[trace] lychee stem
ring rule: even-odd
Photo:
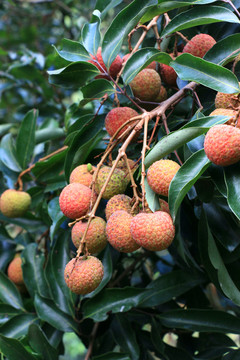
[[[137,186],[134,179],[130,166],[128,160],[126,153],[125,152],[124,156],[123,156],[127,167],[130,178],[131,184],[131,188],[132,186],[135,202],[133,206],[132,211],[134,211],[134,210],[137,206],[138,205],[140,200],[141,200],[139,196],[138,195],[137,190]]]
[[[142,201],[143,211],[145,211],[145,197],[146,193],[145,188],[145,184],[144,182],[146,174],[145,167],[145,156],[146,152],[149,148],[147,144],[147,137],[148,127],[148,123],[150,119],[150,117],[149,115],[145,117],[144,122],[144,129],[143,144],[141,153],[142,157],[141,166],[141,179],[142,197]]]

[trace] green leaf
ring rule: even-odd
[[[13,126],[15,124],[9,123],[11,124],[4,124],[0,125],[0,136],[2,136],[6,134]]]
[[[144,180],[145,185],[146,199],[148,205],[151,210],[152,211],[154,212],[160,209],[159,196],[159,195],[154,192],[150,187],[148,183],[146,177]]]
[[[103,61],[108,69],[114,60],[119,52],[121,48],[122,43],[126,36],[133,28],[138,22],[147,10],[149,6],[157,4],[157,0],[145,0],[144,2],[141,0],[134,0],[119,13],[114,19],[107,31],[103,39],[102,46],[102,53]]]
[[[97,52],[98,48],[100,45],[101,38],[100,29],[100,19],[97,15],[99,13],[95,10],[93,14],[95,20],[96,18],[97,22],[85,23],[82,30],[81,37],[83,44],[90,54],[95,55]]]
[[[5,304],[0,304],[0,326],[4,324],[10,319],[22,313],[22,310],[17,309],[12,307],[12,306]]]
[[[188,192],[194,184],[203,173],[210,165],[211,163],[207,157],[203,148],[190,156],[186,162],[182,165],[174,177],[170,184],[169,191],[169,208],[174,222],[176,217],[177,211],[183,199]]]
[[[200,84],[210,88],[214,90],[226,93],[235,93],[240,91],[238,80],[236,76],[229,70],[221,66],[212,63],[200,58],[187,53],[186,53],[179,56],[173,61],[169,64],[174,68],[181,80],[194,81]]]
[[[78,328],[77,324],[73,319],[73,318],[68,315],[57,308],[53,301],[45,299],[36,294],[35,297],[34,302],[36,310],[38,315],[41,320],[45,321],[57,329],[66,332],[74,332],[78,333]]]
[[[123,1],[121,0],[97,0],[96,2],[95,9],[98,9],[101,13],[101,19],[103,19],[106,15],[108,11],[115,7]]]
[[[235,57],[239,54],[240,54],[240,34],[233,34],[221,40],[220,40],[208,51],[204,57],[205,60],[222,66],[234,60]]]
[[[35,132],[35,136],[36,144],[37,144],[51,140],[54,140],[64,138],[65,134],[65,133],[64,129],[57,128],[53,128],[51,129],[47,128],[45,129],[38,130]]]
[[[176,297],[181,295],[188,291],[192,288],[204,282],[205,278],[201,274],[192,272],[192,273],[182,270],[178,270],[161,276],[157,279],[153,281],[146,287],[146,291],[141,298],[140,307],[148,307],[157,306],[161,304],[165,303]]]
[[[1,285],[0,290],[0,300],[4,303],[10,305],[16,309],[20,309],[25,312],[20,294],[16,287],[6,275],[2,272],[0,272],[0,281]]]
[[[23,262],[22,266],[24,281],[29,293],[33,298],[36,293],[44,297],[51,298],[48,290],[48,285],[45,278],[44,269],[43,269],[46,259],[44,253],[38,251],[38,247],[36,243],[32,243],[27,245],[23,251],[21,255]]]
[[[35,137],[36,123],[38,115],[38,111],[36,109],[32,109],[34,110],[31,110],[27,113],[22,121],[17,138],[16,143],[16,152],[18,160],[18,161],[24,170],[28,165],[32,158],[35,145]]]
[[[93,359],[94,360],[131,360],[129,356],[125,354],[121,353],[113,352],[107,352],[109,353],[105,353],[102,355],[98,356],[94,356]]]
[[[238,219],[240,220],[240,193],[239,189],[240,179],[240,164],[238,161],[238,163],[231,166],[225,167],[224,168],[224,176],[225,182],[227,189],[227,198],[228,204],[231,209]]]
[[[50,344],[41,328],[36,324],[31,324],[28,331],[29,342],[31,346],[37,353],[42,355],[43,359],[48,360],[57,360],[58,358],[57,352],[55,348]]]
[[[1,334],[10,338],[19,338],[27,334],[29,326],[34,322],[37,320],[37,316],[33,314],[21,314],[12,318],[6,323],[2,326],[1,327]]]
[[[67,88],[78,88],[86,84],[86,82],[90,80],[98,74],[100,73],[96,66],[90,63],[84,62],[75,62],[63,68],[56,70],[48,71],[50,84],[61,86]]]
[[[116,313],[129,311],[132,307],[136,306],[140,303],[141,296],[145,290],[129,287],[119,288],[108,289],[110,288],[104,290],[93,298],[86,301],[83,306],[83,313],[85,318],[91,318],[95,321],[101,321],[106,320],[108,316],[108,312]]]
[[[123,71],[122,76],[123,80],[126,85],[129,84],[138,73],[153,61],[158,61],[159,63],[163,63],[167,65],[172,61],[172,58],[167,53],[161,52],[159,50],[152,48],[144,48],[142,49],[141,49],[136,52],[128,59]]]
[[[0,151],[0,158],[1,160],[5,166],[13,171],[18,172],[20,172],[22,169],[17,159],[16,150],[13,144],[13,141],[12,134],[7,134],[2,138],[1,142]]]
[[[81,89],[82,93],[83,93],[84,99],[80,101],[80,106],[84,106],[86,104],[90,101],[101,98],[106,94],[110,95],[115,93],[115,89],[112,83],[104,79],[97,79],[88,84]]]
[[[82,44],[76,41],[71,40],[67,39],[63,39],[60,44],[60,46],[61,50],[59,50],[54,46],[55,49],[59,56],[66,60],[70,62],[87,61],[91,58],[88,52]]]
[[[235,14],[227,8],[218,6],[208,6],[204,7],[200,6],[201,7],[195,7],[181,13],[174,17],[161,33],[161,37],[168,35],[174,32],[179,31],[190,28],[200,25],[209,24],[220,22],[240,23],[239,20]]]
[[[50,236],[52,242],[53,240],[55,235],[60,226],[66,218],[63,214],[60,208],[59,201],[59,197],[55,197],[49,202],[48,207],[48,213],[51,218],[53,223],[52,224],[50,228]]]
[[[167,327],[174,328],[179,328],[192,331],[207,332],[212,332],[229,333],[240,334],[240,319],[234,316],[222,311],[213,310],[193,309],[195,310],[172,310],[163,314],[158,317],[163,325]]]
[[[6,337],[2,335],[0,335],[0,348],[2,353],[10,360],[37,360],[37,358],[29,353],[21,343],[20,341]]]

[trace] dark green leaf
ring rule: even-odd
[[[190,157],[188,159],[180,168],[174,177],[170,184],[169,191],[169,208],[174,222],[176,217],[177,211],[183,199],[188,192],[194,184],[198,179],[210,165],[211,163],[207,157],[203,148],[195,153]]]
[[[22,313],[22,310],[18,310],[18,309],[12,307],[12,306],[5,304],[0,304],[0,325],[1,325],[5,323],[10,319],[13,317]]]
[[[173,19],[165,28],[161,34],[161,37],[168,35],[174,32],[179,31],[200,25],[209,24],[223,21],[233,23],[239,23],[239,20],[235,14],[231,11],[226,8],[218,6],[208,6],[204,7],[200,6],[201,7],[195,7],[183,12],[173,18]]]
[[[8,337],[13,338],[19,338],[27,334],[29,326],[38,319],[36,315],[32,314],[21,314],[12,318],[6,323],[1,327],[1,334]]]
[[[13,124],[11,123],[9,124],[4,124],[0,125],[0,136],[2,136],[6,134],[13,126]]]
[[[16,287],[3,272],[0,272],[0,284],[1,282],[0,291],[0,298],[3,303],[10,305],[15,308],[20,309],[25,312],[20,294]]]
[[[54,128],[50,129],[49,128],[45,129],[37,130],[35,134],[36,144],[37,144],[51,140],[54,140],[64,138],[65,134],[65,133],[64,129],[56,128]]]
[[[99,356],[95,356],[94,355],[93,360],[131,360],[129,356],[125,354],[121,353],[114,352],[110,352]]]
[[[45,182],[45,181],[49,182],[49,179],[56,179],[59,174],[63,169],[63,166],[64,162],[68,149],[65,149],[65,150],[52,156],[44,161],[40,161],[35,164],[35,166],[32,171],[37,179],[37,180]]]
[[[56,349],[49,343],[44,333],[40,327],[36,324],[32,324],[29,328],[28,334],[29,340],[29,342],[31,346],[37,353],[42,355],[44,360],[57,360],[58,358]]]
[[[101,13],[101,19],[103,19],[106,15],[108,11],[116,6],[122,2],[122,0],[97,0],[96,2],[95,9],[98,9]]]
[[[59,50],[54,47],[60,57],[70,62],[85,61],[89,60],[91,58],[87,51],[82,44],[76,41],[71,40],[67,39],[63,39],[60,44],[60,46],[61,50]]]
[[[100,19],[96,14],[96,10],[94,13],[94,17],[97,21],[96,22],[86,23],[83,27],[81,35],[82,40],[83,44],[90,54],[95,55],[97,51],[100,44],[101,38],[100,29]]]
[[[93,81],[82,88],[81,90],[85,99],[81,100],[80,105],[82,106],[88,103],[89,101],[101,98],[106,94],[110,95],[115,93],[115,89],[112,83],[104,79],[98,79],[94,81]]]
[[[208,51],[204,57],[204,59],[215,64],[217,64],[223,66],[233,60],[240,52],[240,34],[233,34],[221,40],[220,40]]]
[[[225,182],[227,189],[227,198],[228,204],[231,209],[239,220],[240,220],[240,193],[239,189],[240,179],[240,164],[238,161],[238,163],[231,166],[225,167],[224,168],[224,176]]]
[[[150,187],[148,183],[146,177],[144,180],[145,185],[146,199],[148,205],[151,210],[152,211],[154,212],[160,209],[159,197]]]
[[[55,235],[60,226],[66,218],[63,214],[60,208],[59,203],[59,197],[55,197],[49,202],[48,207],[48,213],[51,218],[53,223],[52,224],[50,228],[50,236],[52,242],[53,240]]]
[[[2,138],[1,142],[0,151],[0,158],[3,163],[5,166],[13,171],[18,172],[20,172],[22,169],[17,159],[15,146],[13,144],[13,139],[11,134],[7,134]]]
[[[15,339],[11,339],[2,335],[0,335],[0,348],[2,353],[10,360],[36,360],[37,358],[29,353],[21,343],[21,342]]]
[[[186,53],[179,56],[173,61],[169,64],[174,68],[181,80],[194,81],[205,86],[210,88],[214,90],[226,93],[235,93],[240,91],[238,80],[236,76],[229,70],[219,65],[214,64],[205,60],[194,56]]]
[[[104,37],[102,45],[102,54],[103,60],[107,68],[109,68],[111,64],[116,57],[120,50],[123,41],[126,36],[133,28],[138,22],[147,10],[149,6],[158,4],[156,0],[145,0],[144,2],[141,0],[134,0],[119,13],[114,19],[112,23],[108,29]]]

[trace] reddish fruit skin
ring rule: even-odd
[[[125,192],[127,185],[126,181],[125,180],[125,174],[122,170],[118,169],[115,169],[107,185],[105,190],[102,195],[103,198],[107,200],[114,196],[115,195],[120,194]],[[111,168],[107,166],[103,166],[100,170],[98,174],[96,182],[95,187],[96,192],[99,194],[111,170]]]
[[[176,84],[177,77],[177,73],[175,71],[171,66],[164,64],[160,64],[160,71],[161,77],[166,84],[170,86],[175,86]],[[176,58],[172,52],[171,54],[169,54],[172,58],[174,60]],[[178,56],[182,54],[180,53],[178,53]]]
[[[91,173],[88,169],[88,165],[87,164],[83,164],[78,166],[71,172],[69,182],[72,183],[79,183],[84,185],[88,187],[90,187],[92,181],[93,175],[94,170],[97,168],[93,167]]]
[[[131,232],[132,236],[137,243],[141,246],[148,250],[153,251],[160,251],[165,249],[169,247],[173,240],[175,235],[175,228],[171,217],[168,213],[159,211],[152,213],[140,213],[133,218],[131,222]]]
[[[81,295],[87,294],[91,292],[97,288],[100,284],[102,280],[104,273],[104,269],[102,264],[100,260],[93,256],[89,256],[85,257],[81,257],[72,259],[65,267],[64,276],[65,282],[72,292]]]
[[[10,262],[10,263],[7,270],[7,273],[10,280],[17,285],[22,285],[24,284],[22,268],[21,266],[22,264],[22,260],[20,256],[16,257]]]
[[[155,100],[155,101],[160,103],[161,102],[166,100],[167,98],[167,91],[165,87],[163,86],[162,85],[159,93]]]
[[[107,115],[105,119],[105,126],[108,133],[111,137],[112,137],[119,128],[127,121],[134,117],[139,115],[135,110],[129,107],[116,107],[118,108],[113,108]],[[118,133],[117,138],[126,130],[129,125],[133,125],[133,123],[129,123],[131,124],[124,126],[121,131]]]
[[[240,95],[239,93],[233,94],[227,94],[219,92],[218,92],[215,98],[215,107],[218,108],[232,109],[236,108],[240,106]]]
[[[160,91],[161,85],[161,79],[159,75],[155,70],[151,69],[144,69],[138,73],[129,85],[130,85],[133,92],[134,96],[144,101],[154,101],[155,99],[158,95]]]
[[[134,240],[131,234],[130,230],[130,226],[133,216],[123,210],[118,210],[113,213],[110,217],[107,222],[106,230],[107,238],[109,242],[114,248],[120,252],[128,253],[136,250],[140,247]]]
[[[86,214],[89,208],[91,199],[91,189],[90,189],[84,185],[77,183],[72,183],[63,188],[59,198],[59,202],[60,208],[64,215],[69,218],[73,219],[77,219]],[[95,194],[93,201],[95,202],[96,198]]]
[[[1,211],[3,215],[8,217],[11,218],[19,217],[23,216],[28,209],[30,205],[31,201],[31,197],[30,196],[27,192],[15,190],[16,189],[9,189],[5,191],[4,191],[1,196]]]
[[[215,39],[211,36],[207,34],[199,34],[195,36],[184,46],[183,51],[183,53],[189,53],[193,55],[198,57],[203,58],[206,53],[212,48],[212,46],[216,44],[216,43]]]
[[[159,199],[160,209],[160,211],[166,212],[170,215],[169,205],[168,204],[165,200],[161,199]]]
[[[205,136],[204,147],[205,152],[210,161],[217,165],[222,166],[227,166],[236,163],[240,160],[240,129],[231,126],[225,125],[216,125],[211,127]]]
[[[118,54],[117,56],[113,62],[112,63],[109,69],[109,73],[111,77],[115,78],[121,69],[122,65],[122,60],[120,56]],[[96,54],[96,57],[92,55],[91,56],[91,57],[94,61],[95,59],[97,60],[99,64],[91,60],[88,61],[93,64],[102,72],[104,71],[102,70],[103,68],[106,72],[107,70],[106,66],[104,63],[102,57],[101,51],[101,47],[99,47]],[[109,77],[102,75],[102,76],[100,75],[95,78],[107,78]],[[100,63],[100,67],[99,65]]]
[[[238,112],[232,109],[218,108],[216,109],[210,113],[210,116],[219,115],[228,116],[232,117],[224,124],[235,126],[238,128],[240,128],[240,116],[238,116]]]
[[[180,166],[175,161],[169,160],[160,160],[155,162],[149,167],[147,175],[147,180],[149,185],[153,191],[160,195],[167,196],[168,196],[168,192],[170,184],[177,171],[179,170]]]
[[[99,217],[95,217],[90,223],[86,236],[85,240],[86,242],[87,249],[89,253],[94,254],[98,253],[104,249],[107,243],[106,233],[105,230],[106,226],[106,222],[101,218]],[[87,226],[87,222],[78,221],[73,227],[71,233],[72,241],[76,248],[78,248]]]
[[[108,202],[105,209],[106,219],[108,220],[112,214],[116,211],[121,210],[123,210],[129,213],[130,215],[131,211],[131,198],[128,196],[123,194],[120,194],[113,196]]]

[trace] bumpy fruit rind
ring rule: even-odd
[[[30,195],[26,192],[12,189],[7,189],[9,190],[4,191],[1,196],[1,210],[2,214],[10,218],[20,217],[23,216],[28,209],[31,203],[31,199]]]
[[[153,213],[140,213],[134,217],[131,222],[131,233],[133,238],[139,246],[141,246],[148,250],[153,251],[160,251],[165,249],[169,247],[173,240],[175,235],[175,228],[171,216],[167,213],[162,211],[158,211]]]
[[[151,69],[143,69],[143,70],[139,72],[131,82],[130,85],[134,95],[136,97],[143,101],[154,101],[155,99],[158,95],[160,91],[161,85],[161,79],[159,75],[155,70]]]
[[[107,243],[106,233],[105,229],[106,227],[106,223],[103,219],[99,217],[95,217],[95,218],[91,220],[85,239],[88,252],[92,254],[94,254],[98,253],[104,249]],[[71,232],[72,240],[72,241],[76,248],[78,248],[85,231],[87,224],[87,222],[78,221],[73,227]]]
[[[69,180],[70,183],[79,183],[84,185],[88,187],[90,187],[92,180],[93,176],[93,172],[94,172],[96,168],[91,166],[88,166],[92,164],[83,164],[78,166],[71,172]],[[89,169],[90,167],[90,171]]]
[[[116,107],[118,108],[113,108],[107,115],[105,119],[105,126],[108,133],[111,137],[112,137],[119,128],[126,122],[132,118],[138,116],[139,114],[133,109],[129,107]],[[117,136],[117,138],[126,130],[129,125],[133,125],[135,123],[133,122],[128,125],[124,126],[119,132]]]
[[[92,60],[89,60],[89,62],[95,65],[100,71],[100,72],[107,71],[106,65],[104,64],[101,51],[102,50],[101,47],[99,47],[96,54],[96,57],[92,55],[91,54]],[[118,73],[121,69],[122,65],[122,60],[120,56],[118,54],[117,56],[112,63],[109,69],[109,74],[114,78],[116,77]],[[106,78],[106,76],[104,75],[99,75],[95,78]],[[94,61],[93,60],[97,60],[99,62],[97,63]],[[99,65],[100,63],[100,67]]]
[[[14,258],[10,263],[7,270],[7,274],[10,280],[17,285],[24,285],[23,274],[21,264],[22,266],[22,260],[20,256],[18,256]]]
[[[121,210],[123,210],[129,213],[130,215],[131,211],[131,198],[128,196],[124,194],[120,194],[113,196],[108,202],[105,209],[106,220],[107,219],[108,220],[112,214],[116,211]]]
[[[221,115],[224,116],[228,116],[231,118],[224,124],[235,126],[238,128],[240,128],[240,116],[236,110],[230,109],[221,108],[217,108],[208,115],[213,116]]]
[[[232,94],[228,94],[219,92],[216,94],[215,101],[215,106],[216,108],[235,109],[239,107],[240,105],[240,94],[238,93]]]
[[[193,55],[198,57],[203,58],[204,56],[216,43],[215,39],[211,36],[207,34],[200,34],[196,35],[185,45],[183,49],[183,53],[189,53]]]
[[[72,292],[81,295],[87,294],[91,292],[97,288],[100,284],[103,278],[104,273],[104,269],[102,264],[100,260],[93,256],[89,256],[85,257],[81,257],[72,259],[65,267],[64,276],[65,282]]]
[[[120,252],[128,253],[132,252],[136,250],[140,247],[135,241],[132,236],[130,230],[130,226],[133,216],[123,210],[118,210],[111,215],[107,222],[106,230],[107,238],[109,242],[114,248]]]
[[[204,147],[205,152],[210,161],[217,165],[222,166],[227,166],[236,163],[240,160],[240,129],[231,126],[225,125],[216,125],[211,127],[205,136]]]
[[[126,189],[127,185],[125,179],[125,174],[122,170],[118,169],[115,169],[112,176],[111,177],[109,182],[106,187],[105,191],[103,193],[102,197],[107,200],[111,198],[112,196],[123,193]],[[98,174],[96,182],[95,187],[96,192],[99,194],[112,168],[105,166],[100,169],[100,170]]]

